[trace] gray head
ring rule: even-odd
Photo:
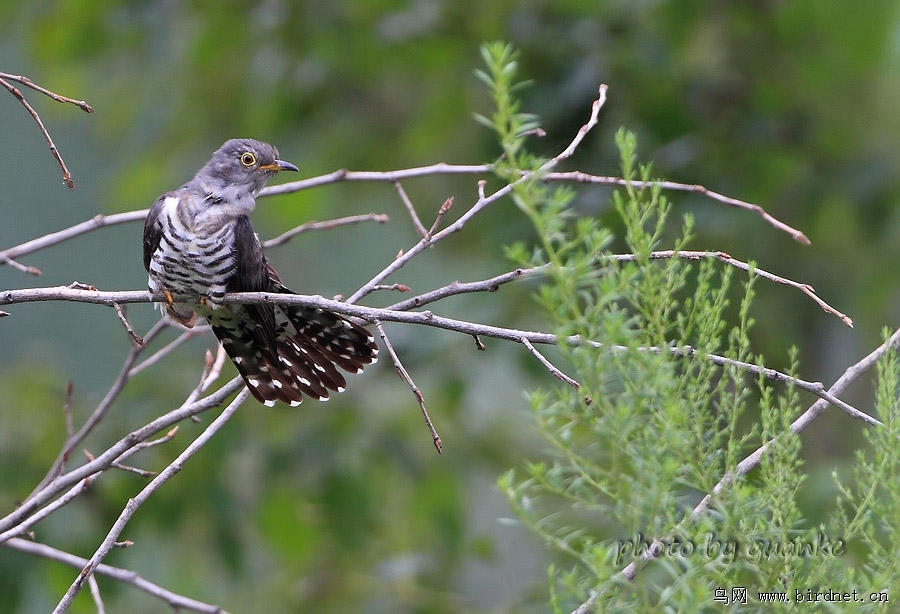
[[[208,191],[214,193],[234,190],[251,194],[255,197],[269,179],[281,170],[299,171],[297,167],[290,163],[280,160],[277,149],[271,145],[252,139],[230,139],[223,144],[197,173],[194,178],[194,182],[199,182]]]

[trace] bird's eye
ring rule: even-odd
[[[240,157],[240,162],[246,167],[251,167],[255,165],[257,161],[256,156],[251,152],[244,152]]]

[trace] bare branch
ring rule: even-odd
[[[373,322],[381,338],[390,355],[397,373],[408,385],[416,398],[426,424],[432,436],[433,443],[438,453],[442,453],[442,441],[435,429],[425,406],[424,397],[401,362],[391,343],[388,338],[380,321],[376,320]]]
[[[36,267],[24,265],[0,252],[0,263],[8,265],[21,271],[34,276],[42,276],[42,271]]]
[[[648,181],[628,180],[618,177],[593,175],[577,171],[565,172],[547,173],[540,178],[544,181],[572,181],[584,183],[624,186],[630,186],[640,189],[656,186],[665,190],[680,191],[697,193],[727,205],[747,210],[758,215],[771,226],[790,235],[798,242],[804,245],[810,245],[810,241],[804,233],[780,221],[765,211],[761,206],[717,193],[701,185],[686,184],[669,181]]]
[[[522,338],[520,341],[538,360],[553,376],[569,385],[575,389],[580,391],[581,387],[580,383],[562,372],[537,350],[533,344],[526,338]],[[584,396],[585,404],[590,404],[594,401],[588,396]]]
[[[98,614],[106,614],[105,608],[96,578],[93,575],[89,577],[88,581],[90,592],[92,597]]]
[[[350,297],[346,302],[354,303],[368,294],[389,275],[398,270],[406,263],[427,247],[462,229],[468,221],[486,207],[511,193],[515,186],[530,179],[535,176],[547,171],[570,156],[590,130],[596,125],[599,112],[606,99],[606,85],[601,85],[598,99],[594,101],[590,118],[586,124],[582,126],[568,147],[555,157],[543,164],[538,171],[530,171],[523,173],[521,177],[499,189],[488,196],[484,195],[483,187],[479,189],[479,198],[469,209],[452,224],[430,237],[422,239],[408,250],[403,253]],[[480,181],[479,185],[484,186]]]
[[[8,90],[21,103],[37,124],[49,146],[51,153],[59,165],[63,173],[63,180],[68,189],[74,189],[75,185],[70,172],[67,168],[52,138],[43,123],[38,113],[28,102],[20,90],[9,82],[14,81],[37,91],[59,102],[74,104],[89,113],[93,113],[93,109],[83,101],[79,101],[56,94],[36,84],[26,77],[8,74],[0,72],[0,84]]]
[[[439,175],[470,174],[487,174],[492,172],[492,167],[488,165],[457,165],[441,163],[431,165],[400,170],[383,172],[373,171],[350,171],[343,169],[327,174],[298,181],[267,187],[260,192],[260,196],[267,196],[291,193],[314,187],[342,182],[381,182],[392,183],[409,178]]]
[[[54,610],[54,614],[63,614],[80,591],[86,579],[92,575],[97,567],[116,543],[117,539],[137,509],[163,484],[180,471],[186,461],[198,451],[230,418],[238,408],[249,396],[249,391],[245,387],[226,408],[181,454],[134,497],[129,500],[108,534],[89,561],[84,567]]]
[[[322,222],[312,221],[302,224],[274,238],[262,242],[263,247],[267,249],[272,247],[281,245],[286,243],[299,234],[309,231],[330,229],[346,225],[368,222],[374,222],[381,224],[389,222],[389,216],[385,214],[378,214],[370,213],[361,215],[349,216],[335,219]]]
[[[0,72],[0,78],[9,81],[14,81],[41,93],[58,102],[72,104],[79,107],[82,110],[88,113],[93,113],[94,109],[84,101],[74,99],[59,95],[35,83],[27,77]]]
[[[142,347],[146,346],[144,340],[138,335],[135,332],[131,326],[121,306],[117,302],[113,307],[119,319],[122,323],[132,342],[137,345]]]
[[[559,154],[550,160],[544,163],[539,169],[540,173],[548,171],[556,166],[561,162],[570,157],[593,127],[598,123],[599,112],[606,102],[608,87],[606,84],[600,84],[598,92],[598,98],[594,100],[589,119],[579,130],[575,137],[565,149]]]
[[[71,451],[87,437],[99,423],[108,410],[112,403],[118,396],[124,388],[128,380],[131,368],[145,346],[133,345],[118,376],[105,396],[86,422],[73,436],[68,438],[59,454],[47,474],[34,491],[38,491],[59,475]],[[144,340],[151,341],[165,325],[161,320],[145,335]],[[73,289],[74,292],[94,292]]]
[[[853,322],[851,318],[831,306],[817,295],[811,285],[794,281],[771,273],[736,259],[721,251],[712,252],[702,251],[682,251],[666,250],[653,252],[649,255],[653,259],[667,259],[675,257],[691,260],[710,259],[715,259],[727,264],[782,285],[786,285],[800,290],[820,306],[825,312],[836,316],[848,326],[853,328]],[[608,255],[604,258],[620,261],[634,261],[635,254]]]
[[[376,290],[380,290],[397,291],[402,293],[409,292],[411,289],[404,284],[398,283],[393,284],[378,284],[372,289]]]
[[[431,303],[447,297],[465,293],[482,292],[494,292],[498,290],[500,285],[519,279],[523,279],[546,272],[552,265],[549,264],[525,269],[521,268],[484,280],[472,282],[463,282],[455,281],[447,285],[391,305],[388,309],[399,311],[404,311]]]
[[[65,421],[67,441],[73,438],[74,428],[72,414],[72,399],[74,391],[73,381],[69,380],[66,387],[66,397],[63,410]]]
[[[167,355],[172,351],[190,339],[209,332],[212,329],[207,325],[201,325],[193,328],[184,330],[176,339],[159,349],[150,356],[133,367],[127,376],[132,377],[154,364]],[[160,321],[160,325],[169,325],[170,321],[167,317],[163,317]]]
[[[432,237],[442,221],[447,212],[449,211],[452,206],[454,201],[453,197],[449,197],[444,202],[439,209],[431,228],[423,235],[428,241]]]
[[[392,182],[404,206],[412,219],[413,225],[419,235],[424,238],[428,235],[428,231],[425,228],[416,212],[414,207],[408,196],[399,181]]]
[[[377,320],[429,326],[473,336],[492,337],[520,343],[523,337],[532,343],[555,344],[562,341],[570,345],[587,344],[600,349],[600,344],[576,335],[561,339],[550,333],[512,329],[448,318],[436,315],[430,311],[413,312],[368,307],[326,299],[321,296],[273,293],[228,293],[221,302],[252,304],[266,303],[295,305],[323,309],[373,322]],[[151,297],[149,293],[136,291],[112,292],[56,287],[0,291],[0,305],[34,301],[57,300],[103,304],[156,301],[165,301],[165,296]],[[872,424],[881,423],[827,393],[821,383],[802,380],[777,371],[715,355],[709,354],[706,358],[718,364],[735,366],[745,371],[777,381],[791,381],[799,388],[819,396],[854,417]],[[697,353],[690,347],[667,349],[676,355],[693,356]],[[657,348],[644,348],[644,351],[661,351]],[[618,346],[610,346],[617,350],[625,349]]]
[[[175,610],[183,610],[208,614],[228,614],[219,607],[205,603],[179,595],[146,580],[135,572],[101,563],[94,569],[94,573],[116,580],[145,592],[159,599]],[[12,538],[4,543],[4,546],[29,554],[61,563],[80,570],[88,564],[88,560],[51,547],[44,544],[37,543],[20,538]]]
[[[130,212],[108,215],[97,215],[86,221],[56,232],[48,234],[5,250],[0,253],[0,262],[9,264],[8,260],[54,245],[96,229],[119,224],[142,221],[146,218],[148,210],[144,209]]]
[[[142,427],[126,435],[92,460],[65,473],[61,473],[44,483],[31,494],[12,512],[0,520],[0,535],[32,516],[61,493],[84,479],[95,475],[110,467],[112,462],[121,459],[123,454],[160,431],[169,428],[183,420],[221,404],[230,396],[245,386],[239,376],[235,377],[216,391],[192,403],[186,404],[151,421]]]
[[[13,524],[8,528],[0,532],[0,544],[5,545],[7,541],[11,540],[19,536],[27,534],[30,528],[59,509],[63,507],[76,498],[86,489],[93,479],[93,476],[89,476],[80,481],[51,503],[29,515],[16,524]]]

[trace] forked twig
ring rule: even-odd
[[[240,406],[249,396],[249,389],[243,388],[234,399],[185,450],[136,495],[128,501],[107,535],[94,554],[75,579],[54,610],[54,614],[64,614],[87,580],[113,547],[117,545],[119,536],[137,509],[163,484],[182,469],[184,463],[209,441],[216,432],[227,422]]]
[[[207,614],[227,614],[222,608],[182,596],[168,590],[143,578],[135,572],[101,563],[94,569],[94,573],[130,585],[159,599],[177,611],[189,611]],[[64,564],[79,570],[83,569],[88,563],[87,559],[53,548],[47,545],[20,538],[13,538],[5,542],[4,546],[26,553]]]
[[[37,124],[49,146],[51,153],[59,165],[63,173],[63,180],[68,189],[74,189],[75,185],[70,172],[66,166],[53,140],[36,110],[32,107],[19,89],[12,85],[11,81],[20,83],[45,95],[58,102],[74,104],[88,113],[93,113],[93,108],[85,102],[59,95],[36,84],[26,77],[0,72],[0,84],[8,90],[25,108]]]

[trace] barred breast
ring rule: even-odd
[[[168,290],[171,294],[203,297],[214,305],[224,297],[228,280],[235,274],[234,239],[234,225],[229,223],[222,224],[207,234],[198,233],[195,228],[187,228],[178,208],[186,205],[173,196],[165,199],[158,221],[162,228],[160,243],[150,262],[148,286],[151,292],[158,293]]]

